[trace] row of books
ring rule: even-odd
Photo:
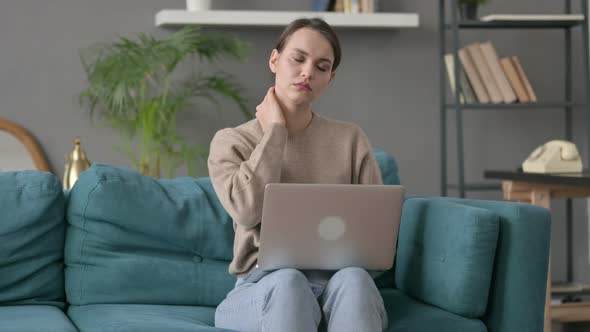
[[[373,13],[378,11],[379,5],[379,0],[312,0],[312,11],[328,11],[350,13]]]
[[[522,103],[537,102],[537,97],[518,57],[514,56],[499,57],[492,43],[488,41],[469,44],[458,51],[459,60],[461,65],[459,78],[461,87],[460,103],[466,103],[499,104],[504,103],[508,104],[518,102]],[[454,96],[455,88],[454,58],[451,52],[444,56],[451,89]]]

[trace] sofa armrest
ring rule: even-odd
[[[454,198],[444,198],[440,197],[436,200],[487,209],[499,215],[500,224],[499,235],[493,271],[492,281],[486,314],[482,319],[490,332],[535,331],[543,331],[545,298],[550,244],[550,211],[544,208],[528,204],[500,201],[471,200]]]

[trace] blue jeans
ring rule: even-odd
[[[271,272],[255,271],[246,277],[238,279],[234,288],[216,309],[214,326],[243,332],[258,331],[293,331],[300,332],[324,330],[331,331],[350,331],[361,332],[382,331],[387,328],[388,322],[382,298],[372,278],[367,271],[360,268],[344,268],[330,276],[318,271],[301,271],[293,269],[283,269]]]

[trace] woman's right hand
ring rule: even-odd
[[[256,117],[261,125],[264,132],[265,132],[270,128],[272,124],[276,123],[286,127],[286,122],[281,108],[277,100],[274,86],[269,88],[265,97],[261,103],[256,107]]]

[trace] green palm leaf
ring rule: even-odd
[[[199,109],[200,103],[205,100],[218,104],[218,98],[230,99],[237,105],[237,109],[247,118],[252,118],[252,114],[248,111],[240,86],[233,77],[223,72],[208,75],[193,73],[190,78],[182,82],[174,82],[173,75],[178,65],[189,58],[196,57],[206,64],[213,64],[225,58],[244,60],[248,46],[236,38],[227,34],[212,32],[204,32],[198,27],[186,27],[163,39],[157,39],[147,34],[139,34],[135,40],[122,37],[111,43],[96,44],[80,52],[81,62],[86,75],[88,85],[80,94],[80,102],[88,108],[91,119],[99,118],[102,124],[118,129],[128,143],[134,139],[139,142],[138,151],[139,156],[131,155],[129,143],[119,149],[124,152],[140,170],[157,168],[159,173],[160,164],[167,167],[166,173],[171,177],[175,168],[188,164],[190,170],[195,169],[194,162],[205,157],[207,152],[200,144],[189,144],[176,133],[176,114],[187,109]]]

